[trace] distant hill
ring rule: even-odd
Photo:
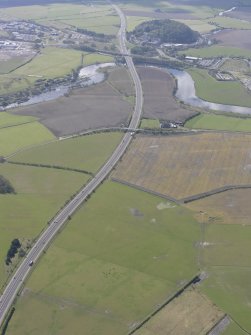
[[[133,32],[129,34],[129,38],[138,40],[139,42],[143,42],[156,44],[169,43],[175,43],[188,44],[196,42],[200,36],[200,34],[194,31],[190,28],[184,24],[173,20],[166,19],[164,20],[154,20],[142,23],[135,28]]]

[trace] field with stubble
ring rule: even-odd
[[[228,185],[242,185],[251,184],[251,167],[250,144],[251,136],[246,134],[218,133],[207,133],[183,135],[164,137],[137,137],[124,158],[113,174],[113,178],[177,199],[183,199],[198,194],[210,191]]]
[[[173,93],[176,85],[174,80],[172,76],[166,71],[158,68],[148,67],[138,67],[137,70],[141,80],[144,94],[144,98],[143,113],[144,117],[152,119],[168,120],[177,121],[184,121],[197,113],[189,109],[182,107],[176,99],[174,98]]]
[[[164,308],[137,331],[136,331],[135,335],[178,335],[207,334],[213,327],[225,314],[221,311],[207,298],[194,289],[189,290],[184,292]]]

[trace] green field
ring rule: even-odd
[[[67,172],[60,170],[22,166],[5,163],[0,165],[0,174],[9,180],[15,189],[16,194],[4,195],[0,195],[0,210],[1,214],[0,227],[1,232],[0,237],[0,242],[1,246],[0,251],[0,288],[6,279],[8,274],[4,262],[10,243],[14,238],[18,238],[23,241],[31,240],[36,237],[47,224],[48,220],[55,215],[55,214],[70,196],[78,190],[80,186],[86,183],[88,176],[80,173]]]
[[[58,48],[54,47],[46,47],[30,62],[21,67],[14,71],[9,74],[4,74],[0,76],[0,92],[3,94],[24,89],[34,84],[35,81],[42,78],[47,79],[61,77],[70,73],[74,69],[81,65],[82,57],[82,52],[74,50]]]
[[[13,58],[4,61],[0,61],[0,74],[4,74],[8,73],[13,70],[27,62],[29,59],[29,57],[19,56],[15,56],[17,57],[11,57]]]
[[[209,24],[209,23],[202,20],[176,20],[183,23],[190,27],[192,29],[199,32],[201,34],[203,34],[208,33],[216,28],[216,26],[212,24]]]
[[[218,25],[223,28],[242,29],[251,29],[251,23],[247,21],[243,20],[241,20],[229,17],[221,16],[222,17],[217,16],[219,17],[212,18],[210,21],[217,24]]]
[[[134,189],[107,181],[76,214],[48,251],[36,268],[17,304],[17,309],[10,324],[8,333],[13,335],[22,333],[37,334],[96,334],[125,334],[140,320],[153,310],[181,285],[191,278],[197,273],[195,244],[199,236],[199,227],[192,217],[192,212],[167,202],[162,199]]]
[[[159,120],[155,119],[142,119],[140,124],[140,128],[158,128],[158,129],[160,128],[160,124]]]
[[[114,58],[111,56],[99,54],[91,53],[92,54],[88,54],[84,55],[83,62],[84,65],[86,66],[98,63],[114,62]]]
[[[95,173],[110,156],[120,141],[123,135],[120,133],[105,133],[103,134],[98,134],[74,138],[55,142],[35,148],[30,149],[17,154],[10,159],[17,162],[37,163],[62,166],[72,168],[84,169]]]
[[[248,61],[237,59],[227,59],[220,68],[222,70],[220,71],[224,71],[237,72],[250,73],[250,67]]]
[[[241,225],[207,224],[205,228],[205,241],[207,244],[203,251],[202,262],[208,277],[204,282],[202,288],[209,298],[241,325],[247,332],[251,331],[250,307],[251,303],[251,252],[250,248],[251,228],[249,225]]]
[[[33,146],[54,140],[55,138],[53,134],[46,128],[38,122],[32,122],[16,126],[5,128],[0,129],[0,156],[6,156],[18,151],[24,148]]]
[[[35,117],[27,116],[23,116],[13,115],[6,112],[0,112],[0,129],[2,128],[14,126],[26,123],[33,122],[37,120]]]
[[[237,57],[250,58],[251,56],[251,51],[244,49],[233,47],[227,47],[219,45],[213,45],[213,46],[201,48],[193,48],[187,49],[183,51],[179,51],[180,55],[184,54],[190,56],[206,58],[221,57]]]
[[[186,122],[185,127],[191,128],[194,129],[206,129],[221,130],[234,131],[251,132],[251,118],[242,118],[225,116],[221,115],[209,114],[200,114],[200,115],[193,118]]]
[[[151,18],[147,17],[143,17],[139,16],[141,17],[133,16],[128,16],[126,17],[127,21],[127,31],[130,32],[134,30],[135,28],[135,27],[144,22],[151,20]]]
[[[235,105],[240,106],[251,107],[251,95],[240,82],[228,82],[218,81],[208,74],[207,70],[200,69],[190,68],[187,72],[191,75],[195,83],[196,93],[199,98],[212,102],[223,104]]]

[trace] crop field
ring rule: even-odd
[[[44,143],[49,142],[55,139],[55,138],[51,132],[38,122],[32,122],[30,123],[22,124],[15,126],[0,129],[0,156],[6,156],[18,151],[24,148]]]
[[[13,115],[9,113],[5,112],[0,112],[0,129],[3,128],[14,126],[22,124],[36,121],[37,119],[33,117],[29,116],[21,116]]]
[[[0,227],[1,232],[0,237],[0,242],[1,246],[0,253],[0,289],[7,277],[10,269],[5,266],[4,261],[11,242],[14,238],[19,238],[23,242],[32,241],[41,231],[46,226],[49,219],[52,218],[69,197],[79,189],[81,185],[85,184],[89,177],[83,174],[43,168],[37,168],[25,166],[20,166],[6,163],[0,165],[0,174],[10,181],[17,194],[0,194],[0,210],[1,214]]]
[[[187,127],[193,129],[204,129],[221,130],[244,132],[251,132],[251,118],[247,118],[233,117],[221,115],[211,114],[200,114],[200,115],[193,118],[186,122],[185,127]]]
[[[251,56],[251,52],[248,50],[243,49],[245,48],[227,47],[219,45],[213,45],[213,46],[201,48],[191,48],[183,51],[179,51],[179,54],[185,54],[189,56],[201,57],[203,58],[224,57],[237,57],[250,58]]]
[[[128,89],[119,91],[115,86],[120,84],[118,79],[111,79],[112,85],[108,82],[105,82],[84,88],[73,90],[69,97],[61,97],[55,100],[42,103],[31,106],[24,106],[11,111],[17,115],[29,115],[39,118],[41,123],[53,132],[57,136],[62,136],[66,135],[77,134],[85,130],[108,127],[118,126],[127,124],[133,109],[133,105],[124,98],[128,93]],[[127,82],[124,86],[132,85],[128,75],[125,71],[125,78],[119,80],[122,82]],[[116,73],[112,76],[117,76]],[[117,70],[121,73],[120,69]],[[108,81],[110,80],[108,76]]]
[[[5,94],[11,92],[24,89],[28,87],[33,84],[37,79],[42,78],[53,78],[65,75],[71,73],[72,70],[76,68],[81,64],[82,54],[80,51],[72,50],[68,49],[64,49],[53,47],[47,47],[42,49],[41,53],[35,57],[32,61],[28,63],[14,71],[9,74],[4,74],[0,76],[0,90],[1,94]]]
[[[13,335],[27,332],[31,334],[47,334],[52,333],[56,335],[73,334],[125,334],[169,296],[197,273],[195,243],[199,237],[199,226],[193,218],[193,213],[183,208],[167,202],[162,199],[134,189],[107,181],[76,214],[58,237],[37,266],[17,304],[17,308],[9,326],[8,332]]]
[[[24,151],[21,152],[11,157],[10,161],[29,163],[53,165],[84,170],[92,172],[96,172],[112,153],[122,138],[122,133],[112,133],[107,133],[84,136],[58,141]]]
[[[144,94],[143,116],[147,118],[163,120],[184,121],[195,114],[192,110],[183,108],[175,99],[173,96],[173,92],[175,88],[175,82],[171,75],[166,71],[156,68],[137,67],[137,70],[141,80]]]
[[[218,33],[217,33],[216,37],[220,44],[224,46],[225,47],[232,47],[245,49],[251,51],[251,30],[228,30],[224,31],[224,30]]]
[[[251,189],[240,189],[236,190],[229,190],[229,191],[213,195],[209,197],[192,202],[187,204],[188,208],[198,212],[203,210],[203,214],[205,222],[209,222],[217,224],[237,224],[245,226],[251,224],[251,209],[249,204],[249,200],[251,195]]]
[[[114,70],[116,71],[112,70],[109,75],[108,79],[107,79],[109,84],[124,97],[130,97],[135,96],[135,89],[130,75],[127,69],[122,67],[121,67]]]
[[[189,289],[181,294],[178,298],[175,299],[165,307],[137,331],[136,330],[135,335],[178,335],[207,334],[212,328],[225,314],[210,302],[208,298],[201,294],[196,289]]]
[[[195,83],[196,94],[202,99],[213,102],[217,103],[251,107],[251,94],[241,83],[237,82],[229,82],[217,81],[216,79],[209,75],[207,71],[202,69],[189,69],[188,72],[192,77]]]
[[[240,185],[251,184],[250,165],[251,167],[250,146],[251,136],[246,134],[222,133],[203,133],[194,135],[183,135],[163,137],[143,136],[138,136],[113,174],[114,178],[173,198],[180,199],[212,190],[228,185]]]

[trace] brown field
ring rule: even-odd
[[[232,47],[242,48],[244,49],[251,50],[251,31],[249,30],[224,30],[216,35],[215,36],[216,38],[220,43],[221,44],[225,46]],[[250,14],[248,15],[251,15],[251,11]]]
[[[177,9],[177,12],[163,13],[159,13],[152,11],[131,10],[124,10],[125,15],[128,16],[147,17],[149,17],[155,19],[167,19],[180,20],[178,19],[185,20],[190,20],[197,19],[199,18],[195,16],[188,12],[178,11]]]
[[[125,100],[125,96],[130,92],[131,82],[127,72],[120,69],[115,69],[110,75],[108,79],[112,84],[105,82],[85,88],[74,90],[69,97],[62,97],[56,100],[16,109],[13,113],[21,115],[29,115],[38,117],[41,122],[57,136],[68,135],[78,133],[85,130],[104,127],[117,126],[127,123],[132,111],[133,107],[131,103]],[[124,79],[119,79],[119,75],[123,78],[123,74],[125,75]],[[113,88],[118,86],[118,89]]]
[[[164,70],[158,68],[144,67],[138,67],[137,70],[141,80],[144,94],[144,98],[143,115],[148,118],[155,119],[165,120],[180,121],[184,122],[188,118],[194,115],[196,112],[184,108],[177,102],[173,96],[173,92],[175,87],[175,82],[172,76]]]
[[[137,331],[136,330],[135,335],[196,335],[200,334],[203,335],[210,331],[219,320],[224,317],[224,313],[217,308],[209,299],[195,290],[191,289],[182,293],[181,295],[165,307]]]
[[[129,96],[135,96],[135,91],[133,82],[127,69],[122,67],[120,68],[115,69],[117,70],[111,72],[109,76],[108,81],[118,92],[124,96],[128,97]]]
[[[238,7],[237,9],[233,11],[226,14],[226,16],[242,20],[249,21],[251,22],[251,9],[247,7]]]
[[[189,203],[186,205],[191,209],[197,211],[201,211],[204,213],[203,217],[204,221],[209,223],[228,224],[232,224],[251,225],[251,210],[250,203],[251,193],[251,189],[240,189],[238,190],[230,190],[222,193],[216,194],[206,198]]]
[[[164,137],[145,136],[137,137],[129,149],[126,155],[113,174],[114,178],[158,193],[167,196],[178,199],[182,199],[187,197],[216,189],[228,185],[242,185],[251,184],[251,151],[250,147],[251,135],[245,134],[219,133],[204,133],[191,135],[180,135]]]

